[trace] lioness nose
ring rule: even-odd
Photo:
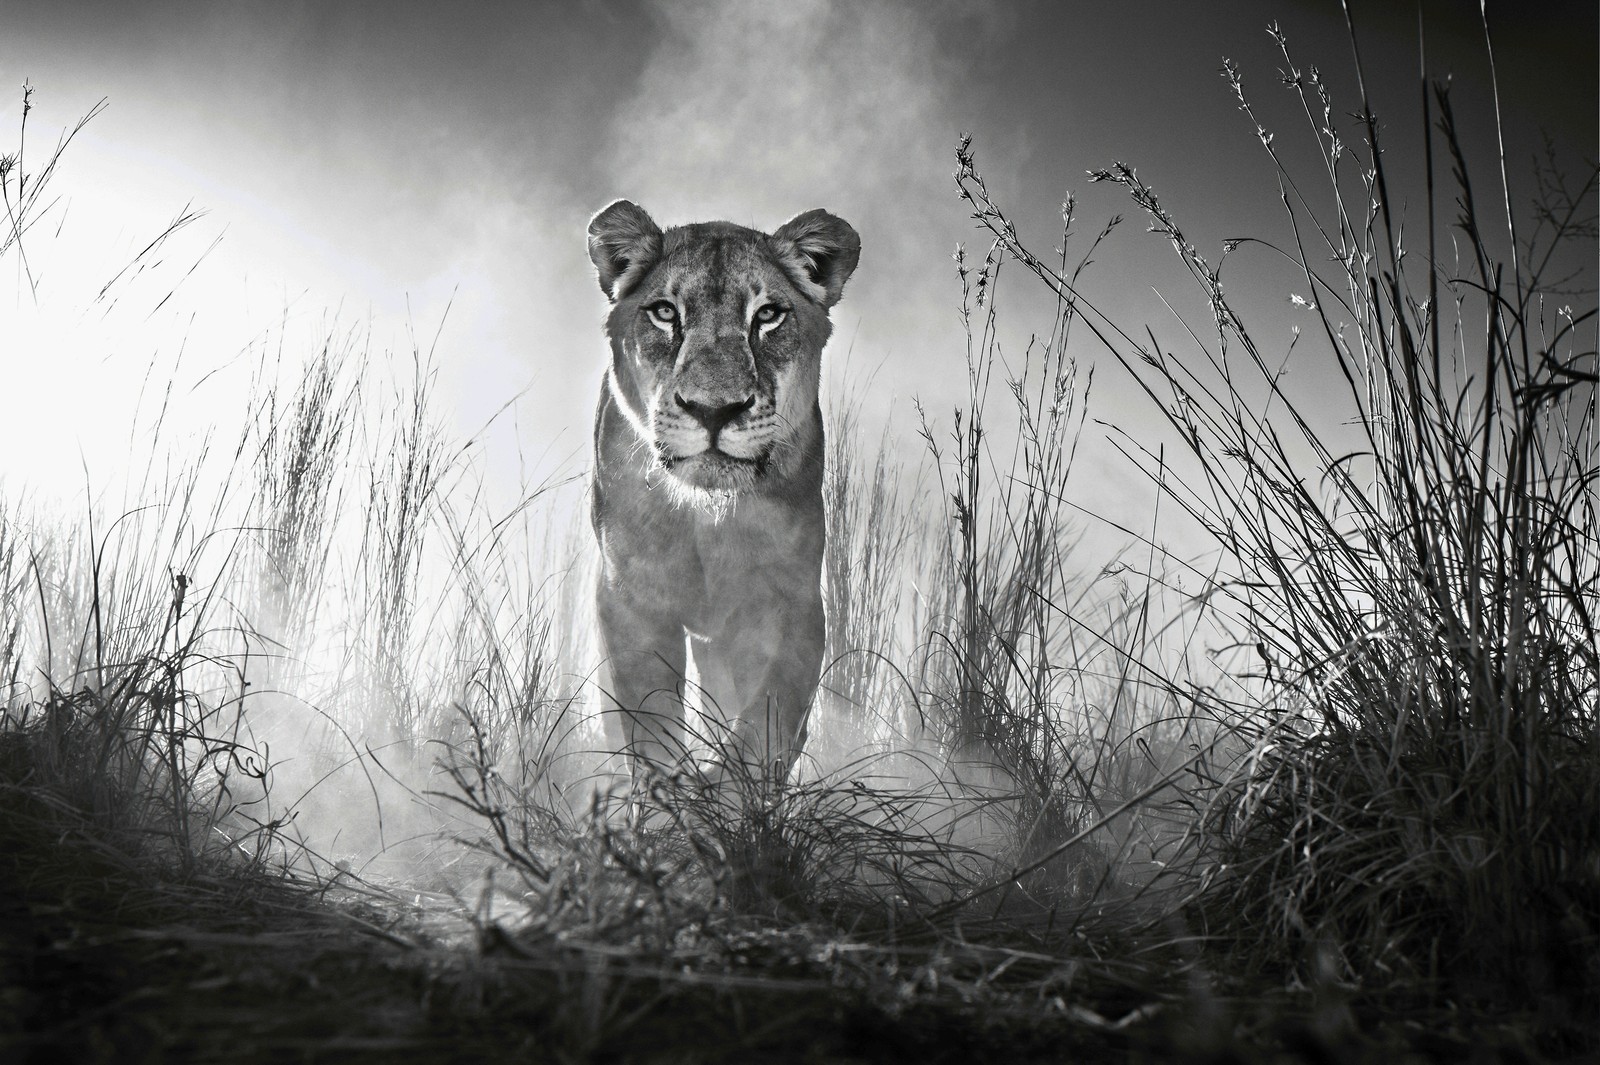
[[[739,401],[725,404],[703,403],[687,399],[680,393],[675,393],[675,399],[680,408],[700,422],[706,429],[714,444],[721,429],[741,414],[753,407],[755,399],[753,394]]]

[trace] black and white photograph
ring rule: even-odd
[[[1600,1061],[1600,10],[1592,0],[457,0],[0,0],[0,1062],[285,1063],[1399,1065]]]

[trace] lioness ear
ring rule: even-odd
[[[596,214],[587,227],[587,244],[590,258],[597,270],[600,287],[613,302],[624,296],[660,256],[662,232],[648,213],[629,200],[619,199]]]
[[[771,240],[781,262],[796,283],[806,294],[824,307],[831,307],[839,301],[844,285],[857,266],[860,250],[860,237],[846,221],[820,209],[815,209],[796,216],[772,234]]]

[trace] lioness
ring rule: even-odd
[[[660,229],[642,208],[621,199],[598,213],[588,225],[588,251],[611,307],[605,326],[612,355],[596,418],[592,518],[602,557],[597,593],[599,625],[608,676],[601,681],[614,706],[635,776],[649,765],[668,765],[684,751],[686,643],[692,645],[701,688],[729,729],[732,753],[783,780],[804,744],[806,719],[819,677],[825,632],[820,576],[824,547],[823,479],[824,433],[818,395],[822,351],[831,331],[828,314],[858,262],[860,239],[850,224],[820,209],[800,214],[770,235],[723,221]]]

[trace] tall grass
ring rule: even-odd
[[[297,380],[291,380],[280,341],[274,362],[264,369],[256,389],[261,398],[251,440],[257,488],[256,509],[263,524],[261,532],[260,623],[274,633],[300,633],[316,628],[324,581],[328,578],[332,541],[328,531],[345,505],[339,460],[348,455],[348,439],[356,429],[361,398],[347,366],[352,358],[364,365],[371,352],[355,349],[359,337],[350,332],[329,341],[307,361]]]
[[[10,493],[0,505],[0,673],[6,680],[0,709],[0,753],[5,797],[16,818],[61,817],[70,832],[89,824],[128,856],[155,855],[187,872],[219,852],[239,848],[259,858],[271,835],[240,821],[237,790],[261,782],[267,767],[249,741],[243,718],[244,676],[220,644],[237,631],[225,579],[242,551],[239,531],[218,521],[237,496],[230,490],[240,453],[214,452],[208,439],[182,464],[153,451],[128,487],[137,500],[118,511],[87,488],[80,519],[65,523],[47,506]],[[19,304],[39,301],[44,277],[30,252],[60,205],[53,188],[62,157],[78,133],[103,109],[103,101],[60,136],[41,159],[28,150],[33,88],[24,84],[15,152],[0,153],[0,199],[6,212],[0,259],[17,267]],[[153,248],[193,219],[186,212],[157,235]],[[214,493],[200,470],[213,467],[225,470]],[[154,422],[159,427],[169,397],[162,397]],[[26,357],[47,358],[50,352],[28,351]]]
[[[1290,346],[1294,360],[1335,360],[1346,388],[1339,412],[1330,418],[1320,398],[1293,394],[1279,357],[1259,345],[1213,267],[1133,169],[1120,163],[1090,176],[1125,188],[1156,234],[1167,237],[1211,311],[1207,328],[1188,332],[1185,356],[1098,315],[1070,275],[1030,253],[982,183],[968,142],[958,150],[960,191],[1002,250],[1089,317],[1097,341],[1134,376],[1192,461],[1183,475],[1147,441],[1125,440],[1125,450],[1215,544],[1222,562],[1202,598],[1250,653],[1232,664],[1240,695],[1204,703],[1245,752],[1209,794],[1203,837],[1214,881],[1203,906],[1212,931],[1233,940],[1252,966],[1290,964],[1310,979],[1480,992],[1574,1007],[1593,993],[1600,898],[1597,735],[1600,556],[1593,293],[1571,294],[1552,273],[1565,241],[1579,241],[1583,283],[1594,281],[1593,173],[1571,187],[1547,181],[1532,233],[1524,233],[1503,177],[1483,207],[1445,83],[1424,96],[1426,224],[1403,226],[1372,100],[1361,98],[1355,134],[1340,133],[1334,98],[1315,68],[1299,67],[1277,28],[1286,84],[1302,106],[1321,163],[1322,189],[1308,192],[1269,130],[1256,126],[1279,181],[1293,242],[1263,249],[1291,265],[1317,326]],[[1224,72],[1247,118],[1257,121],[1237,67]],[[1463,256],[1452,266],[1440,227],[1449,222]]]
[[[130,847],[166,837],[187,868],[231,852],[279,859],[322,873],[352,853],[366,859],[403,836],[446,829],[452,822],[430,797],[435,741],[465,733],[462,716],[484,703],[525,709],[574,690],[582,639],[549,636],[570,544],[544,533],[537,486],[508,514],[496,514],[476,486],[474,443],[448,437],[431,396],[435,358],[412,338],[408,360],[372,351],[371,330],[327,323],[309,351],[295,349],[305,331],[287,317],[254,340],[237,361],[256,364],[244,403],[249,416],[196,438],[178,429],[179,383],[158,381],[129,413],[130,475],[108,490],[93,488],[98,470],[85,469],[86,497],[81,504],[31,503],[16,483],[0,508],[0,673],[5,679],[3,738],[29,793],[100,825]],[[49,296],[28,268],[28,251],[59,204],[47,187],[73,137],[99,108],[64,135],[42,166],[24,154],[33,95],[26,90],[18,152],[0,158],[8,220],[0,256],[18,265],[24,303]],[[547,763],[563,745],[531,711],[522,724],[539,735],[504,752],[508,772],[521,752],[542,745]],[[195,217],[186,211],[149,246],[171,239]],[[140,269],[161,281],[158,263]]]
[[[920,598],[905,596],[905,575],[925,566],[927,509],[920,484],[908,484],[887,425],[874,448],[865,444],[860,405],[847,397],[830,404],[825,508],[828,521],[824,582],[827,634],[818,715],[836,708],[842,729],[855,741],[910,735],[916,731],[920,704],[897,667],[906,660],[919,625]],[[828,729],[813,730],[825,744],[830,738]]]

